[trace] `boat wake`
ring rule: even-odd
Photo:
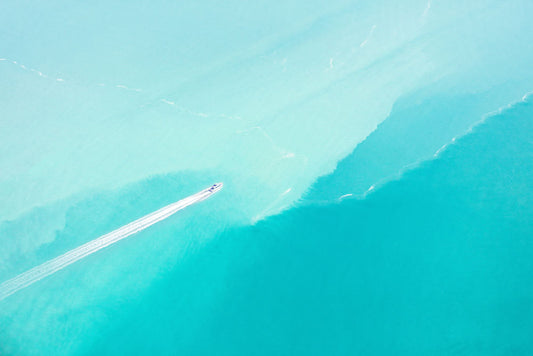
[[[222,188],[223,183],[217,183],[212,186],[186,198],[166,206],[105,235],[99,237],[59,256],[29,270],[15,277],[0,284],[0,300],[1,300],[13,294],[83,258],[117,242],[131,235],[143,230],[156,223],[169,217],[178,211],[208,198]]]

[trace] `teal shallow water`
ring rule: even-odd
[[[533,105],[527,100],[493,116],[441,152],[435,159],[422,164],[360,199],[353,198],[333,203],[298,207],[249,227],[229,228],[206,243],[197,238],[202,231],[190,227],[195,218],[218,214],[206,204],[193,209],[153,231],[149,231],[57,274],[41,288],[39,298],[30,290],[21,292],[14,301],[4,301],[2,339],[4,353],[55,354],[58,347],[75,354],[318,354],[384,354],[527,355],[531,350],[533,291],[528,282],[532,274],[533,194],[529,184],[533,178],[533,149],[530,137],[533,121]],[[84,223],[83,215],[93,209],[101,210],[105,195],[81,204],[69,214],[69,221]],[[158,197],[158,188],[179,181],[178,177],[151,181],[151,197]],[[154,253],[171,264],[154,264]],[[151,282],[141,286],[126,282],[134,280]],[[63,232],[80,230],[70,225]],[[107,199],[122,199],[111,194]],[[109,224],[122,224],[114,219]],[[109,217],[117,215],[109,209]]]
[[[168,351],[192,354],[354,354],[377,355],[395,354],[416,355],[526,355],[532,351],[533,290],[528,282],[533,273],[533,192],[530,187],[533,176],[533,148],[530,135],[533,125],[533,105],[528,101],[491,118],[442,152],[437,159],[423,164],[361,200],[353,199],[334,204],[296,208],[251,227],[230,230],[217,236],[215,240],[182,265],[173,276],[153,286],[145,298],[91,350],[98,353]],[[125,343],[131,339],[139,340],[124,350]]]
[[[532,2],[481,1],[362,1],[302,2],[297,0],[276,4],[269,2],[190,3],[155,2],[66,4],[61,1],[1,3],[0,12],[0,282],[221,180],[225,187],[215,197],[74,264],[0,302],[0,355],[176,354],[499,355],[531,355],[532,266],[533,163],[531,98],[523,95],[533,90]]]

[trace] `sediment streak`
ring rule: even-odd
[[[105,235],[99,237],[59,256],[29,270],[20,274],[17,276],[0,284],[0,300],[1,300],[34,283],[48,276],[85,257],[117,242],[150,226],[173,215],[178,211],[208,198],[222,188],[222,183],[217,183],[209,188],[201,191],[184,199],[166,206]]]

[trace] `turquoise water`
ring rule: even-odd
[[[349,199],[337,204],[303,206],[265,220],[252,227],[231,229],[216,236],[213,242],[184,261],[179,271],[151,286],[142,300],[120,313],[120,320],[90,350],[96,354],[167,352],[171,350],[193,354],[337,354],[482,355],[527,354],[533,349],[533,292],[528,281],[533,273],[532,240],[533,192],[528,188],[533,178],[532,142],[533,102],[528,101],[494,116],[449,147],[436,159],[421,165],[363,199]],[[128,346],[130,339],[139,340]]]
[[[0,283],[142,216],[222,180],[225,188],[213,197],[58,272],[0,302],[0,355],[220,354],[225,355],[275,354],[358,355],[528,355],[533,353],[533,290],[529,283],[533,274],[533,103],[532,3],[523,0],[505,4],[494,1],[410,1],[329,1],[327,8],[320,2],[227,2],[223,7],[213,2],[178,3],[152,2],[69,4],[62,1],[0,4],[0,249]]]

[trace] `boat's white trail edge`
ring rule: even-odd
[[[193,204],[197,203],[206,199],[220,190],[224,184],[216,183],[210,187],[186,198],[166,206],[158,210],[136,220],[109,233],[99,237],[59,256],[29,270],[15,277],[0,284],[0,301],[13,294],[83,258],[117,242],[127,237],[145,229],[158,222]]]

